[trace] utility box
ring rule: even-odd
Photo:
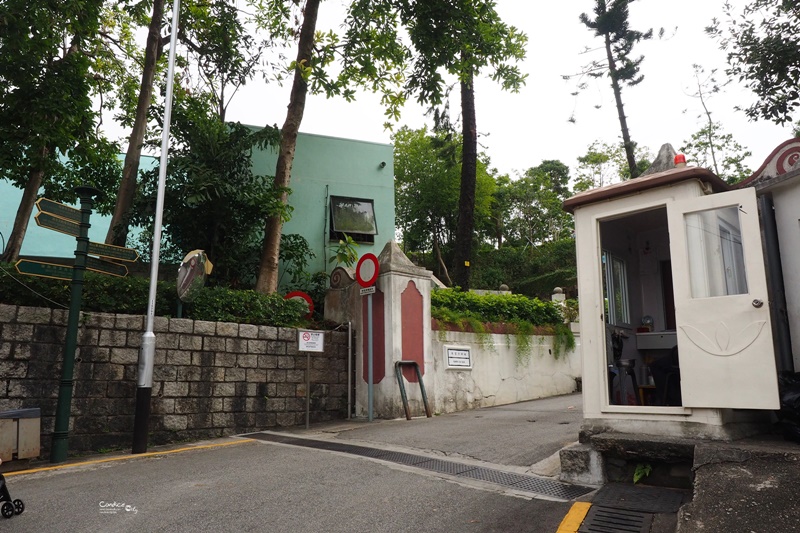
[[[7,461],[18,459],[34,458],[40,456],[40,448],[41,416],[39,408],[30,408],[5,411],[0,411],[0,460]]]

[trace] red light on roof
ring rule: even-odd
[[[686,159],[684,154],[676,154],[674,158],[674,164],[677,166],[685,166],[686,164]]]

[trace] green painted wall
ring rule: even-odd
[[[387,242],[394,239],[395,225],[393,150],[392,145],[351,140],[308,134],[299,134],[295,159],[292,171],[290,204],[294,207],[291,220],[284,225],[283,234],[300,234],[307,239],[315,257],[309,260],[308,272],[331,271],[336,264],[327,262],[338,242],[330,241],[328,230],[329,196],[346,196],[373,200],[378,231],[374,244],[360,243],[357,251],[360,256],[368,252],[378,254]],[[253,160],[254,170],[258,173],[274,175],[277,152],[267,151],[254,154]]]

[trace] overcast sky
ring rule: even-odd
[[[499,172],[514,174],[548,159],[558,159],[573,167],[592,141],[618,142],[621,137],[613,96],[607,78],[590,81],[590,87],[575,98],[575,81],[564,81],[561,75],[577,73],[592,58],[602,59],[602,49],[590,54],[581,54],[587,46],[595,49],[603,43],[578,21],[580,12],[592,13],[594,0],[566,0],[560,3],[523,0],[497,0],[497,8],[503,20],[528,34],[527,60],[520,66],[529,76],[526,85],[519,94],[505,93],[485,75],[476,82],[476,104],[479,141]],[[671,143],[676,149],[701,127],[701,102],[689,95],[695,91],[692,64],[699,63],[708,70],[719,68],[718,79],[724,81],[725,55],[703,31],[715,16],[721,16],[722,0],[638,0],[631,5],[631,27],[638,30],[665,27],[665,38],[639,43],[633,53],[645,56],[641,71],[645,78],[641,84],[622,92],[632,140],[654,152],[664,143]],[[392,133],[383,129],[385,118],[377,96],[364,93],[351,103],[318,95],[309,96],[301,132],[388,143]],[[733,106],[750,104],[755,96],[735,82],[707,102],[714,116],[736,140],[754,153],[747,162],[754,171],[774,147],[791,136],[791,129],[763,121],[751,122]],[[290,89],[253,81],[238,94],[229,108],[227,119],[255,125],[283,124]],[[336,28],[342,19],[341,0],[328,0],[321,3],[319,29]],[[398,126],[421,127],[430,121],[424,117],[422,107],[408,103]],[[451,107],[456,112],[460,103],[456,100]],[[576,123],[567,122],[573,113]],[[741,6],[743,0],[731,0]]]

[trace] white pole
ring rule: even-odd
[[[138,366],[138,380],[132,453],[143,453],[147,451],[147,442],[155,348],[154,321],[159,262],[166,175],[168,156],[175,64],[179,18],[180,0],[174,0],[173,6],[171,36],[169,53],[164,120],[163,126],[157,200],[154,225],[149,294],[145,331],[142,337]]]

